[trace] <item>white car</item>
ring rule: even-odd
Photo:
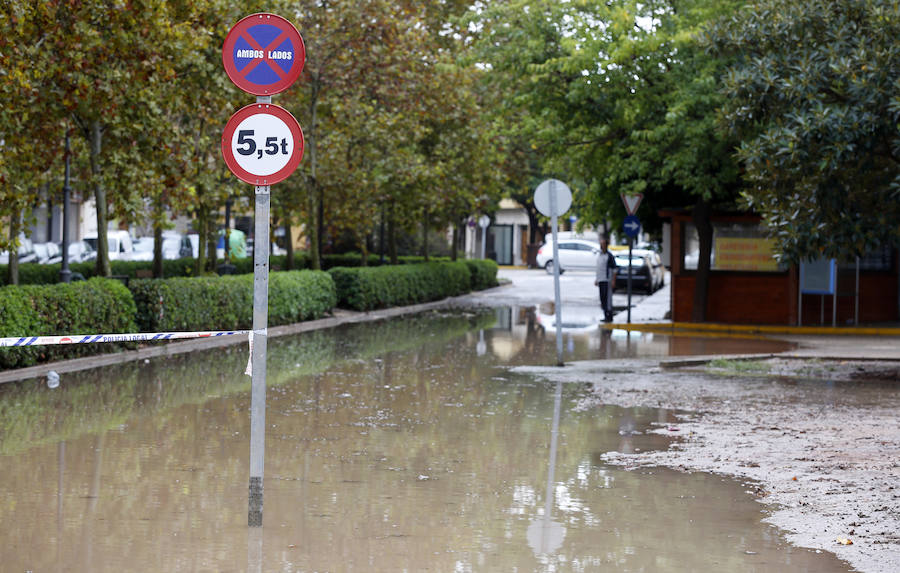
[[[96,253],[89,244],[84,241],[73,241],[68,245],[69,255],[68,263],[84,262],[96,258]],[[60,252],[55,256],[50,258],[48,263],[51,264],[61,263],[62,259],[61,246],[60,247]]]
[[[560,263],[560,274],[567,270],[595,270],[600,247],[599,243],[581,239],[566,239],[559,241],[558,252]],[[545,269],[548,273],[552,274],[554,265],[553,256],[553,246],[552,241],[548,241],[539,248],[536,258],[537,264]]]
[[[152,252],[135,251],[132,239],[128,231],[120,230],[111,230],[107,232],[108,248],[108,254],[109,260],[153,260]],[[98,238],[96,234],[91,236],[87,236],[83,239],[96,251],[97,245]]]

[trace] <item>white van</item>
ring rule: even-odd
[[[129,232],[124,230],[111,230],[107,232],[109,260],[152,260],[153,253],[141,253],[135,251],[132,239]],[[96,234],[85,236],[84,240],[96,250],[98,238]]]

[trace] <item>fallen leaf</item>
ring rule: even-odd
[[[837,537],[837,542],[842,545],[851,545],[854,543],[849,538],[845,538],[839,537],[838,539]]]

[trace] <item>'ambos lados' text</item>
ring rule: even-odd
[[[260,59],[264,58],[271,60],[292,60],[293,56],[293,52],[276,50],[265,52],[262,50],[240,49],[236,51],[236,58],[247,58]]]

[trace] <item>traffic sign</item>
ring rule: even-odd
[[[564,182],[554,179],[548,179],[539,184],[534,195],[534,203],[539,212],[548,217],[561,215],[567,211],[571,207],[572,201],[572,194],[570,189]],[[550,201],[551,187],[555,196],[556,212],[551,212],[551,199]]]
[[[299,123],[287,110],[276,105],[258,103],[241,108],[227,122],[222,138],[221,147],[223,156],[228,167],[234,175],[244,182],[260,186],[271,185],[284,180],[296,169],[303,155],[304,147],[303,135]]]
[[[485,228],[489,226],[490,224],[490,219],[487,215],[483,215],[478,219],[478,224],[481,228]]]
[[[620,194],[627,213],[629,215],[634,215],[637,209],[641,202],[643,195],[641,194],[636,194],[632,195]]]
[[[625,217],[623,225],[625,234],[630,237],[634,238],[639,234],[641,226],[640,222],[637,216],[633,215],[629,215]]]
[[[246,17],[237,22],[227,34],[222,50],[223,63],[228,76],[235,85],[244,91],[259,96],[268,96],[285,90],[298,78],[302,71],[305,60],[305,46],[297,29],[286,19],[278,15],[266,13],[258,13]]]

